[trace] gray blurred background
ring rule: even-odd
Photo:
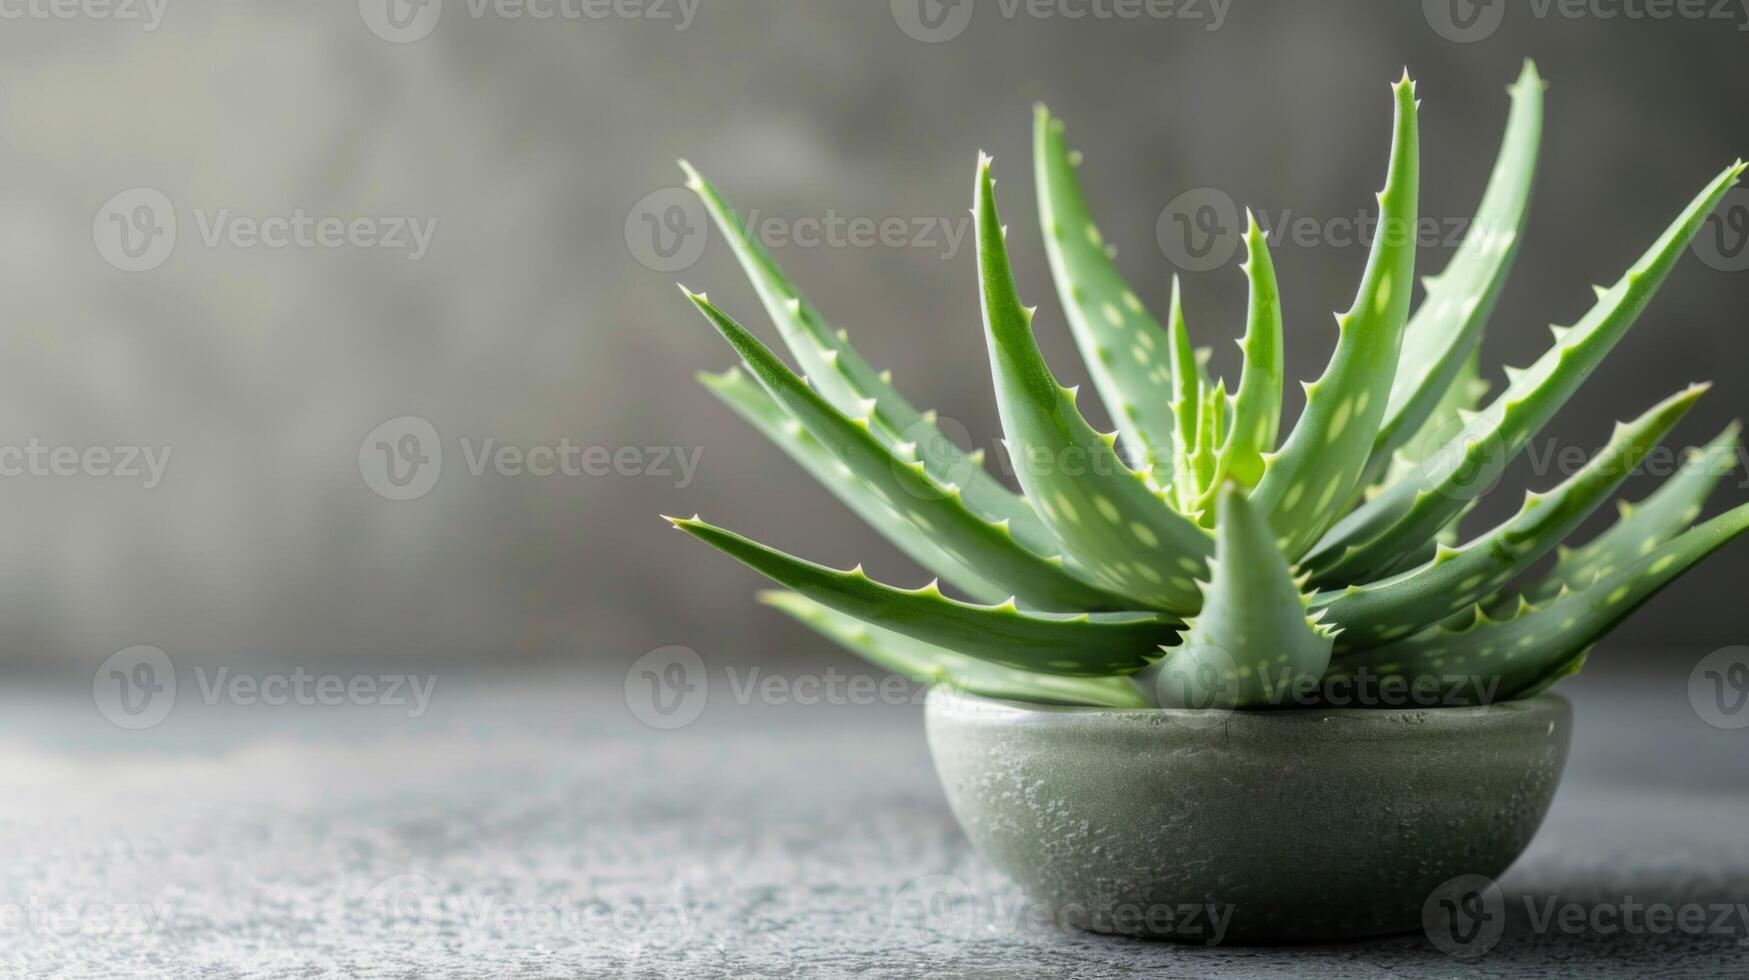
[[[994,153],[1019,274],[1051,362],[1065,383],[1084,381],[1044,268],[1031,194],[1030,105],[1042,100],[1067,119],[1097,216],[1144,302],[1163,310],[1172,269],[1155,238],[1160,211],[1186,189],[1216,187],[1244,206],[1335,220],[1367,213],[1383,177],[1391,118],[1387,84],[1409,65],[1423,98],[1424,216],[1466,217],[1485,183],[1521,59],[1534,56],[1551,85],[1532,227],[1485,344],[1491,379],[1543,350],[1548,322],[1572,322],[1712,176],[1749,148],[1749,20],[1568,17],[1527,3],[1199,0],[1162,17],[1037,17],[997,0],[929,9],[941,26],[923,29],[911,0],[629,2],[642,16],[532,16],[531,8],[378,0],[312,3],[140,1],[132,8],[9,17],[0,25],[3,354],[0,358],[0,446],[142,447],[171,452],[161,477],[19,475],[2,478],[0,660],[83,670],[136,643],[198,660],[400,656],[503,665],[578,660],[619,668],[649,648],[682,643],[726,660],[841,656],[751,599],[757,577],[666,528],[658,513],[702,515],[803,555],[914,586],[921,575],[693,382],[733,359],[673,288],[680,279],[773,336],[720,238],[681,241],[673,262],[651,250],[667,220],[684,155],[737,203],[797,232],[830,215],[924,223],[937,232],[916,245],[778,244],[777,257],[818,304],[922,406],[933,406],[987,448],[997,435],[969,252],[938,233],[963,226],[977,150]],[[1635,331],[1549,430],[1559,441],[1595,448],[1611,425],[1693,379],[1721,381],[1677,434],[1683,445],[1705,440],[1748,406],[1743,310],[1749,309],[1741,191],[1710,262],[1688,255]],[[1617,648],[1687,656],[1742,639],[1749,546],[1735,547],[1660,598],[1618,634]],[[1366,256],[1363,246],[1278,245],[1292,378],[1317,375]],[[1244,308],[1244,279],[1232,265],[1185,276],[1192,329],[1229,375]],[[471,474],[468,456],[485,442],[522,448],[571,445],[621,453],[618,475]],[[251,222],[300,214],[382,231],[391,241],[249,245]],[[407,486],[385,481],[382,467],[434,432],[444,457]],[[1517,506],[1518,471],[1476,521]],[[431,232],[422,255],[393,228],[404,217]],[[699,464],[690,477],[650,448],[677,447]],[[1721,487],[1715,505],[1746,498],[1741,469]],[[1423,271],[1438,271],[1452,248],[1424,249]],[[165,201],[177,227],[173,250],[162,251]]]

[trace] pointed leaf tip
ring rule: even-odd
[[[676,161],[686,178],[686,185],[690,190],[699,191],[703,189],[705,182],[701,174],[685,158],[681,158]]]

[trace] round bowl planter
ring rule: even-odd
[[[1424,904],[1441,884],[1459,875],[1499,876],[1526,847],[1543,819],[1561,777],[1570,739],[1571,707],[1555,694],[1476,708],[1242,711],[1136,710],[1060,707],[986,699],[938,688],[927,701],[928,742],[950,805],[975,846],[1061,923],[1098,932],[1202,942],[1301,942],[1355,938],[1421,929]]]

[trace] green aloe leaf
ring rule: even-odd
[[[1057,614],[1024,612],[1011,604],[980,606],[946,598],[934,583],[916,590],[899,589],[872,581],[861,570],[839,571],[798,559],[696,519],[666,518],[676,527],[718,549],[790,589],[849,616],[966,655],[1016,669],[1069,676],[1114,676],[1136,672],[1160,655],[1160,646],[1174,641],[1177,623],[1155,614]]]
[[[1544,82],[1528,60],[1518,81],[1509,88],[1511,107],[1504,137],[1482,201],[1460,247],[1441,274],[1423,279],[1427,294],[1405,330],[1401,359],[1387,408],[1372,453],[1366,482],[1374,482],[1389,467],[1392,457],[1429,418],[1477,346],[1515,258],[1526,225],[1542,127]]]
[[[1173,380],[1164,356],[1167,336],[1120,274],[1089,211],[1076,172],[1079,158],[1068,149],[1063,124],[1040,105],[1035,114],[1034,146],[1039,212],[1047,255],[1067,319],[1099,395],[1118,425],[1128,457],[1137,470],[1152,468],[1154,478],[1163,484],[1170,481],[1174,455]]]
[[[760,297],[761,302],[803,372],[828,403],[847,416],[869,418],[870,432],[891,449],[915,453],[935,481],[959,486],[966,506],[989,521],[1007,521],[1014,536],[1035,552],[1047,553],[1056,549],[1055,541],[1031,507],[990,475],[982,466],[982,451],[966,452],[940,431],[933,412],[919,412],[891,382],[887,373],[875,370],[850,343],[846,332],[832,329],[820,312],[793,284],[750,232],[720,192],[688,163],[681,161],[688,188],[698,195]]]
[[[1303,413],[1281,450],[1266,459],[1266,471],[1251,500],[1268,514],[1286,556],[1297,560],[1338,518],[1358,489],[1389,399],[1412,295],[1418,219],[1419,141],[1414,85],[1406,75],[1394,88],[1396,112],[1391,160],[1385,188],[1380,194],[1379,227],[1354,305],[1338,317],[1339,340],[1329,365],[1320,380],[1306,385],[1307,401]]]
[[[1257,485],[1265,470],[1264,454],[1274,450],[1279,431],[1284,373],[1282,304],[1267,241],[1254,216],[1247,210],[1247,261],[1242,268],[1249,280],[1249,304],[1247,332],[1239,344],[1244,359],[1240,383],[1232,404],[1232,420],[1221,449],[1214,476],[1217,486],[1229,478],[1248,489]]]
[[[899,513],[956,560],[1031,607],[1060,610],[1116,610],[1136,608],[1135,602],[1074,577],[1057,556],[1044,556],[1030,550],[1012,534],[1007,523],[988,521],[966,507],[959,489],[932,481],[922,461],[902,457],[871,434],[869,420],[846,417],[792,372],[779,358],[703,295],[686,294],[741,356],[745,365],[775,399],[852,472],[837,478],[842,482],[860,481],[873,496]]]
[[[974,210],[984,319],[998,406],[1007,444],[1020,484],[1080,568],[1111,590],[1139,599],[1142,606],[1176,612],[1193,610],[1200,598],[1193,576],[1200,573],[1214,543],[1206,531],[1175,511],[1118,457],[1109,440],[1091,427],[1076,409],[1073,392],[1059,385],[1045,364],[1032,333],[1033,311],[1023,306],[1017,295],[993,193],[989,157],[979,159]]]
[[[1418,432],[1393,454],[1391,463],[1382,481],[1367,491],[1366,498],[1369,502],[1390,486],[1413,472],[1443,447],[1451,432],[1457,431],[1465,417],[1475,414],[1491,386],[1480,378],[1479,351],[1472,351],[1438,403]]]
[[[1457,630],[1439,626],[1400,641],[1340,659],[1334,670],[1350,676],[1363,669],[1378,675],[1410,678],[1440,677],[1450,693],[1473,702],[1507,700],[1540,690],[1553,680],[1576,669],[1591,646],[1681,574],[1749,529],[1749,505],[1743,505],[1679,536],[1579,590],[1568,591],[1539,607],[1522,602],[1511,619],[1494,619],[1478,608],[1471,624]]]
[[[1516,515],[1466,541],[1463,518],[1631,329],[1713,209],[1747,169],[1742,159],[1715,178],[1573,327],[1554,327],[1554,344],[1528,368],[1507,368],[1505,389],[1483,404],[1477,351],[1525,232],[1543,125],[1543,81],[1528,61],[1516,82],[1494,167],[1463,243],[1414,308],[1420,174],[1418,102],[1407,74],[1394,88],[1393,139],[1376,232],[1353,304],[1339,315],[1336,347],[1290,432],[1282,434],[1283,313],[1269,245],[1253,215],[1245,223],[1249,309],[1236,388],[1210,378],[1207,349],[1192,347],[1177,278],[1167,317],[1157,323],[1119,272],[1091,214],[1061,122],[1039,107],[1033,134],[1040,218],[1052,274],[1075,341],[1119,431],[1094,431],[1046,364],[1012,276],[987,156],[978,166],[975,207],[981,306],[999,409],[1023,497],[983,469],[983,456],[949,442],[932,412],[919,412],[797,291],[713,186],[682,164],[800,366],[798,373],[702,296],[692,300],[742,357],[742,366],[700,380],[897,546],[941,578],[920,590],[899,589],[804,561],[698,520],[672,522],[790,589],[764,599],[867,659],[914,678],[1000,697],[1059,704],[1250,708],[1321,703],[1320,680],[1405,682],[1418,695],[1431,678],[1447,703],[1483,703],[1530,696],[1579,669],[1597,640],[1668,583],[1749,527],[1749,504],[1698,525],[1707,496],[1739,452],[1735,425],[1690,459],[1673,478],[1580,549],[1562,546],[1688,412],[1704,385],[1677,394],[1617,430],[1588,464],[1552,489],[1528,494]],[[1559,556],[1548,573],[1526,587],[1524,573],[1553,549]],[[944,596],[942,580],[975,601]]]
[[[1714,487],[1737,464],[1740,426],[1734,422],[1704,447],[1690,450],[1680,470],[1669,478],[1656,492],[1637,504],[1619,502],[1620,517],[1607,531],[1580,548],[1561,551],[1560,559],[1549,575],[1526,593],[1536,603],[1556,596],[1563,588],[1582,589],[1597,578],[1638,559],[1679,534],[1698,519]]]
[[[838,457],[822,445],[764,389],[737,366],[719,374],[700,373],[699,380],[717,397],[779,447],[856,514],[923,567],[980,601],[998,602],[1010,593],[950,556],[931,536],[916,528],[904,514],[869,492],[863,482],[844,478],[850,474]]]
[[[1739,161],[1713,181],[1611,289],[1599,289],[1597,303],[1574,328],[1555,328],[1556,343],[1528,369],[1508,371],[1511,382],[1504,392],[1422,465],[1341,521],[1305,560],[1318,585],[1333,585],[1368,580],[1432,535],[1476,494],[1477,487],[1508,464],[1587,378],[1635,322],[1718,200],[1736,183],[1745,166]]]
[[[1315,683],[1325,674],[1332,651],[1333,632],[1319,624],[1282,554],[1277,550],[1271,528],[1236,485],[1228,485],[1218,497],[1217,550],[1201,611],[1187,621],[1182,644],[1139,681],[1154,692],[1162,707],[1281,707],[1302,684]]]
[[[1461,611],[1523,572],[1576,528],[1623,483],[1641,461],[1683,417],[1708,386],[1698,384],[1662,402],[1631,423],[1618,424],[1609,443],[1578,473],[1547,493],[1528,493],[1519,514],[1459,549],[1440,546],[1431,562],[1404,574],[1368,586],[1352,586],[1314,605],[1327,609],[1330,622],[1345,629],[1338,643],[1338,654],[1388,643]]]
[[[1393,455],[1391,466],[1383,482],[1368,489],[1366,499],[1371,502],[1389,487],[1417,469],[1430,453],[1440,448],[1448,434],[1459,426],[1464,418],[1473,413],[1489,388],[1488,383],[1479,379],[1479,352],[1473,352],[1419,433]],[[1433,559],[1440,544],[1454,546],[1460,538],[1462,519],[1479,503],[1473,499],[1448,520],[1433,538],[1410,550],[1379,574],[1381,578],[1410,570]],[[1413,503],[1413,498],[1399,498],[1399,516]]]
[[[1191,456],[1191,468],[1198,488],[1206,488],[1193,504],[1204,525],[1213,526],[1213,510],[1207,504],[1218,486],[1220,457],[1219,448],[1225,435],[1224,427],[1228,417],[1229,397],[1222,382],[1204,384],[1201,391],[1195,447]]]
[[[919,683],[940,684],[982,696],[1022,701],[1118,708],[1144,708],[1152,706],[1130,679],[1115,677],[1071,677],[1016,669],[956,653],[862,621],[791,591],[770,590],[760,593],[760,599],[874,664]]]
[[[1175,420],[1174,464],[1172,491],[1184,512],[1194,514],[1196,502],[1201,492],[1192,458],[1197,446],[1198,434],[1202,426],[1200,415],[1204,392],[1209,383],[1201,361],[1191,342],[1183,309],[1181,280],[1174,274],[1169,309],[1170,337],[1170,366],[1173,378],[1173,396],[1170,408]]]

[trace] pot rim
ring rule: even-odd
[[[1333,720],[1403,725],[1405,717],[1454,723],[1513,715],[1571,712],[1571,702],[1563,695],[1549,690],[1530,697],[1469,706],[1315,707],[1257,710],[1239,709],[1133,708],[1042,703],[990,697],[938,684],[929,691],[926,701],[932,715],[940,713],[949,718],[964,710],[989,720],[1008,719],[1018,722],[1044,722],[1054,718],[1104,716],[1154,723],[1177,720],[1205,724],[1220,716],[1224,725],[1236,721],[1244,725],[1282,725]]]

